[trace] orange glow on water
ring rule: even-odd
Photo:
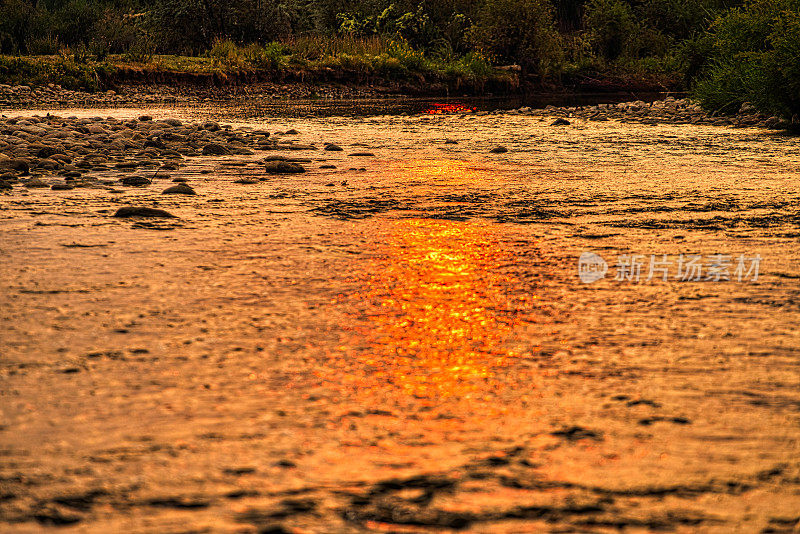
[[[358,316],[353,329],[355,346],[346,347],[345,367],[349,385],[363,395],[396,396],[425,403],[460,399],[474,401],[489,400],[510,384],[505,371],[520,355],[508,344],[514,330],[523,320],[536,298],[522,290],[519,280],[509,271],[514,259],[487,223],[431,220],[390,220],[384,240],[376,246],[379,252],[362,279],[363,290],[352,297],[357,300]]]

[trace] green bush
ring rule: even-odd
[[[591,0],[586,7],[585,16],[586,26],[592,43],[597,52],[603,57],[612,61],[627,52],[630,56],[631,49],[634,45],[633,41],[640,30],[630,4],[620,0]]]
[[[15,84],[42,85],[49,83],[55,83],[69,89],[83,89],[93,91],[99,89],[101,78],[111,75],[111,68],[103,65],[81,64],[74,62],[70,57],[66,56],[55,59],[40,59],[36,58],[0,56],[0,83]]]
[[[470,35],[478,51],[489,57],[504,63],[514,63],[520,65],[525,73],[542,76],[557,73],[563,61],[563,54],[560,37],[555,27],[551,4],[546,0],[487,0],[478,14],[477,18],[470,30]]]
[[[735,9],[715,21],[710,31],[711,59],[694,89],[695,95],[707,109],[733,112],[744,102],[750,102],[764,112],[777,114],[788,118],[800,112],[800,0],[754,0],[741,9]]]

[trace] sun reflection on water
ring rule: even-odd
[[[367,267],[357,264],[362,274],[356,274],[363,289],[348,297],[355,310],[349,332],[353,335],[349,343],[339,348],[344,354],[345,377],[337,377],[361,395],[392,396],[412,399],[415,404],[431,405],[455,400],[488,401],[521,378],[519,374],[506,372],[524,353],[513,345],[513,332],[523,322],[530,320],[530,312],[536,307],[536,296],[528,293],[513,273],[514,257],[489,223],[418,219],[390,220]]]

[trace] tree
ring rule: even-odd
[[[563,59],[559,34],[555,27],[551,4],[546,0],[487,0],[479,11],[470,32],[474,44],[482,53],[502,62],[519,64],[525,74],[544,76],[557,71]]]

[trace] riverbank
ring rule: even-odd
[[[616,71],[610,72],[578,71],[553,79],[526,78],[517,65],[495,66],[480,56],[470,55],[452,60],[432,60],[413,51],[391,49],[380,54],[343,54],[310,60],[295,56],[256,60],[243,57],[242,49],[234,49],[208,57],[155,56],[148,59],[134,60],[126,56],[110,56],[103,61],[63,56],[0,56],[0,107],[25,107],[63,105],[117,105],[127,103],[169,103],[241,98],[362,98],[382,96],[436,97],[519,96],[545,93],[549,94],[638,93],[673,92],[682,88],[682,78],[679,74]]]
[[[776,116],[772,116],[757,112],[752,106],[746,103],[742,105],[737,114],[726,114],[710,113],[690,99],[677,99],[672,96],[651,102],[637,101],[622,102],[615,104],[601,104],[586,106],[561,107],[549,106],[543,109],[533,109],[526,107],[504,111],[509,114],[523,114],[546,117],[556,117],[553,126],[567,126],[571,124],[570,120],[578,119],[597,122],[615,120],[626,122],[636,122],[653,125],[660,124],[684,124],[764,128],[781,130],[786,129],[794,129],[797,125]]]

